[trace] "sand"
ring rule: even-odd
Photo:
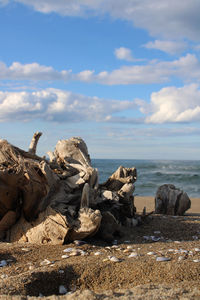
[[[28,295],[34,297],[45,296],[49,299],[85,299],[158,299],[200,299],[200,250],[200,215],[200,199],[192,199],[192,206],[185,216],[179,217],[156,215],[152,215],[148,222],[141,226],[128,229],[124,229],[124,236],[117,239],[117,245],[110,245],[94,239],[79,247],[73,244],[58,246],[42,246],[26,244],[15,244],[0,243],[0,260],[7,260],[7,265],[0,268],[0,291],[1,299],[10,299],[9,295],[18,295],[14,299],[26,299]],[[154,209],[154,197],[135,197],[135,204],[139,213],[146,206],[147,212]],[[82,250],[84,255],[73,256],[62,258],[64,254],[70,254],[63,251],[70,247]],[[64,296],[59,296],[59,288],[62,284],[68,293]],[[168,257],[170,261],[156,261],[156,257]],[[119,262],[114,262],[109,259],[110,255],[118,258]],[[137,253],[136,257],[129,258],[130,253]],[[152,236],[159,238],[156,242],[152,240]],[[150,256],[148,252],[155,252]],[[99,256],[94,254],[100,252]]]

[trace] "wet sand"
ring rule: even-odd
[[[146,223],[141,226],[128,229],[124,227],[124,236],[117,239],[116,245],[110,245],[94,239],[88,240],[86,244],[78,246],[72,243],[67,245],[43,246],[24,244],[14,244],[0,243],[0,261],[5,260],[8,264],[0,268],[0,293],[2,299],[11,299],[7,295],[21,295],[16,299],[26,299],[28,295],[34,297],[45,296],[49,299],[57,299],[60,285],[64,286],[68,294],[59,297],[61,299],[138,299],[200,299],[200,199],[192,199],[192,206],[185,216],[178,217],[158,215],[153,214]],[[138,213],[142,211],[145,205],[147,212],[154,210],[154,197],[137,197],[135,203]],[[66,248],[74,248],[82,251],[79,256],[70,256],[66,258],[62,257]],[[170,259],[167,261],[157,261],[158,256]],[[115,262],[111,260],[112,255],[120,261]],[[100,255],[95,255],[98,251]]]

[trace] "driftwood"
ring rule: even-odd
[[[178,215],[184,215],[185,211],[189,209],[191,206],[191,201],[188,196],[185,192],[175,187],[174,185],[170,184],[164,184],[158,188],[155,199],[155,213],[159,214]]]
[[[135,168],[125,168],[120,166],[116,172],[103,184],[99,185],[98,178],[98,170],[92,167],[90,158],[86,144],[81,138],[72,138],[68,140],[62,140],[58,141],[54,152],[48,152],[50,160],[36,156],[36,150],[38,141],[42,133],[36,132],[33,137],[28,152],[18,148],[10,144],[5,140],[0,140],[0,239],[6,238],[9,242],[18,241],[24,241],[34,243],[48,243],[61,244],[65,242],[77,239],[81,239],[95,235],[98,232],[100,236],[106,240],[113,240],[115,233],[120,232],[120,224],[132,226],[136,224],[133,192],[137,174]],[[109,217],[113,225],[108,226]]]

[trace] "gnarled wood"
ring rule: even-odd
[[[33,243],[61,243],[77,239],[82,239],[94,235],[99,231],[103,233],[106,225],[107,227],[107,240],[114,238],[115,231],[119,231],[120,225],[133,224],[135,212],[133,192],[137,174],[135,168],[125,168],[121,166],[108,180],[105,184],[99,185],[98,178],[98,170],[92,167],[90,158],[86,144],[81,138],[72,138],[68,140],[60,140],[57,144],[54,152],[50,152],[50,161],[40,157],[35,154],[38,140],[42,133],[38,132],[34,134],[28,153],[10,144],[4,140],[0,140],[0,237],[2,238],[7,233],[7,239],[10,241],[27,241]],[[113,226],[108,227],[105,220],[110,219]]]
[[[191,201],[186,193],[172,185],[173,184],[164,184],[158,188],[155,199],[155,213],[159,214],[178,215],[184,215],[185,211],[189,209],[191,205]]]

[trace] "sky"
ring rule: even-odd
[[[27,151],[34,132],[39,131],[44,132],[38,144],[38,155],[45,155],[48,150],[53,151],[58,140],[79,136],[86,142],[91,158],[145,159],[177,159],[192,160],[200,160],[200,0],[164,0],[11,0],[0,0],[0,137]]]

